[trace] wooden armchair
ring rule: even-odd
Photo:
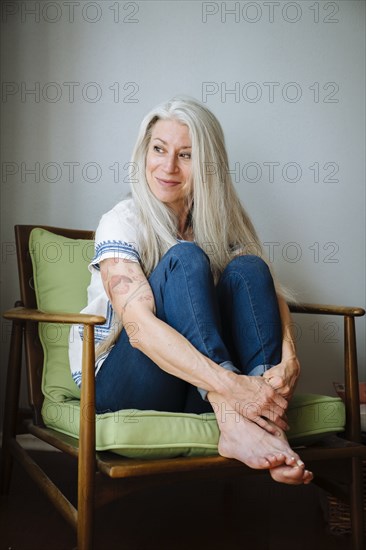
[[[29,236],[33,226],[15,226],[21,297],[15,308],[4,313],[4,317],[12,321],[12,332],[7,376],[1,474],[1,493],[9,492],[12,462],[14,458],[19,461],[76,531],[79,550],[91,550],[93,537],[92,528],[95,508],[129,492],[134,488],[183,478],[226,475],[237,476],[254,472],[238,461],[215,456],[184,457],[150,460],[124,458],[111,453],[95,451],[95,414],[81,415],[79,440],[45,427],[41,412],[44,397],[41,388],[43,353],[39,340],[37,327],[39,322],[58,323],[76,323],[84,325],[83,363],[82,368],[81,410],[94,411],[94,325],[104,323],[104,318],[94,315],[55,313],[37,310],[36,298],[32,282],[32,265],[28,247]],[[315,472],[315,482],[336,496],[349,501],[351,513],[353,550],[364,549],[363,534],[363,505],[361,459],[366,459],[366,447],[361,444],[360,413],[355,328],[355,317],[364,315],[365,311],[361,308],[303,304],[291,306],[292,312],[344,316],[345,351],[344,360],[346,424],[345,434],[324,439],[319,443],[298,451],[304,462]],[[32,459],[28,452],[17,442],[16,438],[19,421],[19,392],[21,373],[23,341],[24,346],[31,417],[23,421],[23,430],[78,459],[78,504],[76,509]],[[92,239],[92,232],[48,227],[43,227],[53,233],[74,239]],[[338,468],[328,468],[330,460]]]

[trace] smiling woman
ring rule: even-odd
[[[295,387],[300,369],[291,332],[291,318],[279,284],[275,285],[269,267],[262,257],[262,249],[255,230],[238,197],[230,177],[223,133],[218,120],[207,108],[193,99],[175,98],[151,111],[142,122],[132,158],[132,166],[138,167],[139,179],[132,182],[132,195],[103,215],[96,232],[94,257],[89,267],[92,274],[87,305],[83,312],[103,315],[107,320],[105,324],[96,328],[97,351],[96,372],[96,406],[99,413],[130,408],[137,409],[196,413],[214,411],[220,431],[219,450],[221,455],[238,459],[252,468],[269,470],[274,480],[291,484],[310,483],[312,475],[289,445],[285,436],[287,406]],[[70,333],[70,365],[75,382],[80,384],[82,330],[76,325]]]

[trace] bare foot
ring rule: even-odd
[[[227,419],[223,420],[217,417],[220,430],[220,435],[218,447],[220,455],[229,458],[234,458],[255,469],[267,469],[274,468],[281,465],[292,468],[299,463],[303,466],[298,455],[292,451],[286,440],[279,436],[274,436],[263,429],[253,422],[244,418],[236,413],[235,418],[231,415],[227,415]]]
[[[220,430],[218,449],[221,456],[237,459],[253,469],[268,469],[273,479],[279,482],[290,484],[310,483],[313,474],[305,470],[305,466],[298,455],[291,449],[283,431],[276,427],[277,436],[271,434],[253,422],[230,410],[222,402],[222,407],[217,406],[218,399],[216,395],[216,406],[214,410]],[[225,410],[225,414],[220,413]]]

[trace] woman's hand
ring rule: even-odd
[[[230,389],[225,395],[225,399],[232,407],[232,411],[221,411],[221,415],[224,417],[226,413],[231,414],[235,411],[245,418],[254,422],[263,429],[272,434],[276,434],[276,426],[283,430],[288,430],[288,424],[284,418],[288,404],[287,400],[275,389],[270,385],[269,381],[262,377],[239,375],[230,372],[230,376],[232,383]],[[214,409],[215,411],[215,405],[212,403]]]
[[[292,356],[282,359],[281,363],[273,367],[264,373],[263,377],[277,393],[289,401],[293,395],[300,373],[300,364],[296,356]]]

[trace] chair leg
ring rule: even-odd
[[[16,435],[16,431],[18,416],[19,397],[21,370],[22,346],[23,324],[18,322],[13,322],[10,347],[6,386],[5,404],[3,430],[2,450],[2,454],[0,478],[0,493],[5,495],[9,493],[13,459],[11,452],[11,441]]]
[[[350,499],[351,522],[352,528],[352,550],[364,550],[365,546],[364,533],[364,521],[363,498],[363,487],[362,464],[361,459],[357,458],[352,458],[352,481]]]
[[[77,546],[77,550],[92,550],[93,546],[93,527],[94,505],[94,500],[89,497],[85,494],[83,499],[79,499],[78,513],[77,532],[77,538],[78,542]],[[87,493],[89,488],[84,488],[84,492]]]
[[[81,397],[80,406],[80,427],[79,440],[78,473],[78,525],[77,529],[78,543],[78,550],[91,550],[93,545],[93,525],[95,482],[95,381],[94,365],[95,363],[94,346],[94,337],[93,326],[85,325],[84,330],[83,352],[82,375]]]
[[[93,546],[94,514],[94,491],[95,477],[94,460],[92,463],[81,466],[80,458],[79,456],[78,489],[78,505],[77,528],[77,550],[92,550]],[[88,474],[84,477],[80,471],[82,467],[84,470],[83,474]],[[89,483],[85,481],[89,479]]]

